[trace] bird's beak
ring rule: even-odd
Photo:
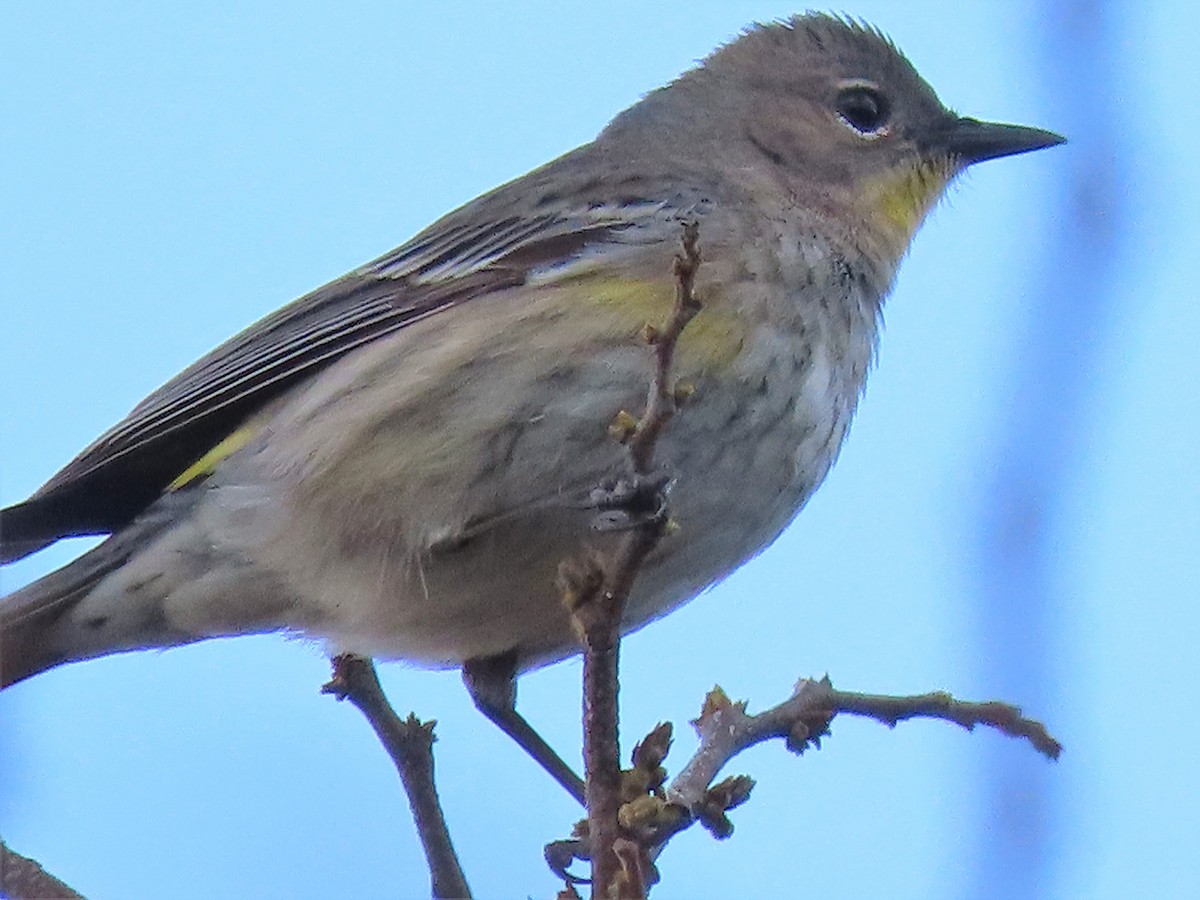
[[[1033,151],[1065,143],[1067,139],[1053,132],[1030,127],[981,121],[971,118],[951,116],[930,137],[930,149],[959,158],[966,165],[986,160]]]

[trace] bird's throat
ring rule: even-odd
[[[898,264],[927,215],[941,198],[954,174],[954,166],[948,161],[924,160],[900,166],[865,182],[859,196],[860,209],[864,219],[893,264]]]

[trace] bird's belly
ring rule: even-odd
[[[593,530],[594,512],[578,504],[592,486],[623,471],[624,451],[605,431],[616,410],[641,408],[648,378],[644,351],[632,353],[594,362],[610,381],[604,390],[596,390],[597,373],[577,370],[557,387],[559,401],[544,401],[536,414],[520,409],[499,430],[495,421],[481,428],[478,412],[502,398],[474,397],[461,420],[450,414],[436,424],[446,445],[466,449],[473,463],[435,482],[416,486],[410,476],[388,488],[381,472],[359,473],[377,488],[352,511],[297,504],[283,529],[277,529],[267,556],[291,560],[289,576],[305,602],[295,630],[327,640],[333,649],[443,666],[515,650],[527,668],[574,653],[577,645],[555,579],[562,561],[612,546],[616,538]],[[675,477],[669,500],[674,525],[642,571],[626,611],[625,630],[632,630],[668,611],[724,577],[773,541],[825,477],[846,432],[861,384],[830,350],[773,337],[760,354],[745,353],[726,371],[697,374],[694,397],[670,423],[655,459]],[[337,521],[355,521],[353,533],[340,533]]]

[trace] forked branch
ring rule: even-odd
[[[677,409],[680,393],[672,378],[674,356],[679,337],[701,308],[694,294],[695,277],[700,264],[699,227],[693,222],[684,225],[680,253],[674,258],[675,301],[671,316],[662,328],[646,325],[644,337],[654,351],[655,365],[645,409],[640,419],[623,410],[609,430],[627,446],[629,477],[604,497],[597,497],[597,505],[619,510],[624,536],[609,558],[594,554],[582,562],[568,560],[560,569],[561,587],[584,651],[583,677],[584,751],[593,896],[644,896],[646,888],[640,849],[622,836],[618,815],[622,804],[618,720],[618,670],[620,627],[625,604],[643,563],[660,540],[668,520],[665,496],[666,480],[654,476],[654,456],[658,441]]]

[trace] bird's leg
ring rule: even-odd
[[[585,802],[584,783],[580,777],[516,710],[516,653],[510,652],[501,655],[467,660],[462,669],[463,680],[476,707],[521,747],[582,806]]]

